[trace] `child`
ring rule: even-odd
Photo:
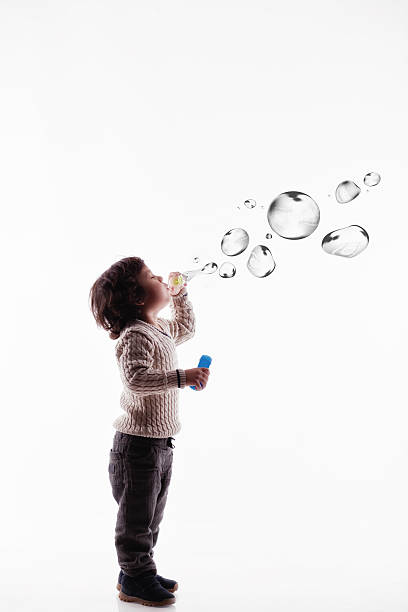
[[[206,387],[209,374],[209,368],[179,369],[175,347],[191,338],[195,332],[195,318],[192,305],[187,296],[186,284],[180,288],[167,287],[161,276],[155,276],[142,259],[130,256],[115,263],[97,279],[90,291],[92,312],[98,325],[110,332],[110,338],[117,340],[115,351],[123,387],[120,404],[124,412],[112,422],[115,430],[108,468],[113,495],[119,506],[115,531],[115,543],[119,564],[121,568],[117,585],[120,599],[152,606],[160,606],[175,602],[174,592],[179,587],[176,581],[158,576],[153,558],[153,548],[156,544],[166,502],[172,470],[173,454],[172,438],[181,428],[178,412],[178,389],[195,385],[198,391]],[[157,313],[170,302],[172,320],[159,318]],[[179,272],[170,273],[169,279]]]

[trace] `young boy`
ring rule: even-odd
[[[106,328],[106,320],[110,321],[109,329],[117,329],[116,356],[123,385],[120,404],[124,412],[112,423],[116,431],[110,452],[109,475],[113,495],[119,506],[115,531],[115,543],[119,564],[121,568],[117,585],[120,599],[152,606],[161,606],[176,602],[173,592],[178,588],[177,582],[158,575],[153,557],[153,548],[156,544],[166,502],[172,470],[173,454],[173,437],[181,428],[178,412],[178,390],[194,384],[199,391],[206,387],[209,374],[209,368],[179,369],[175,347],[191,338],[195,332],[195,318],[192,305],[187,296],[186,283],[182,289],[169,287],[138,258],[127,258],[119,262],[103,275],[103,284],[92,287],[94,317]],[[170,302],[172,320],[159,318],[157,313]],[[136,260],[143,263],[136,266],[139,273],[128,275]],[[143,295],[127,301],[125,308],[123,295]],[[131,323],[122,325],[126,317]],[[169,279],[179,272],[170,273]]]

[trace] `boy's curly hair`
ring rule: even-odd
[[[127,257],[115,263],[96,280],[90,290],[90,308],[98,326],[110,332],[109,337],[114,340],[118,339],[122,330],[128,325],[139,318],[141,310],[135,303],[137,298],[144,298],[146,293],[143,287],[138,283],[137,276],[145,264],[144,260],[138,257]]]

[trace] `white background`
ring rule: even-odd
[[[179,581],[175,609],[295,612],[401,612],[408,609],[408,545],[406,345],[407,338],[406,227],[408,5],[401,1],[320,2],[280,1],[37,1],[1,0],[0,151],[2,330],[2,470],[1,597],[10,610],[124,610],[139,606],[120,602],[115,588],[118,568],[113,538],[117,507],[111,492],[107,469],[121,389],[112,340],[94,322],[88,303],[89,289],[99,275],[121,257],[141,256],[157,275],[194,268],[194,256],[203,263],[233,261],[238,270],[234,279],[198,276],[188,286],[197,321],[195,337],[177,349],[180,368],[195,368],[202,352],[213,356],[209,383],[204,391],[180,390],[181,429],[175,440],[173,476],[155,555],[159,574]],[[322,219],[314,234],[303,240],[267,239],[266,207],[279,193],[290,190],[304,191],[318,202]],[[352,224],[362,225],[371,237],[368,248],[352,260],[326,254],[319,245],[325,233]],[[265,279],[252,278],[245,266],[250,251],[257,244],[270,246],[277,269]],[[248,250],[236,258],[224,257],[219,246],[224,232],[241,225],[251,234]],[[333,195],[338,182],[354,179],[363,189],[353,203],[339,205]],[[367,191],[361,180],[369,170],[381,173],[381,183]],[[256,199],[256,209],[237,208],[247,197]]]

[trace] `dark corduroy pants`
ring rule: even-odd
[[[115,530],[115,543],[119,565],[126,575],[137,577],[157,573],[156,566],[153,560],[153,548],[156,544],[167,498],[172,469],[173,455],[173,438],[153,438],[127,434],[116,431],[110,453],[108,472],[114,498],[119,505]]]

